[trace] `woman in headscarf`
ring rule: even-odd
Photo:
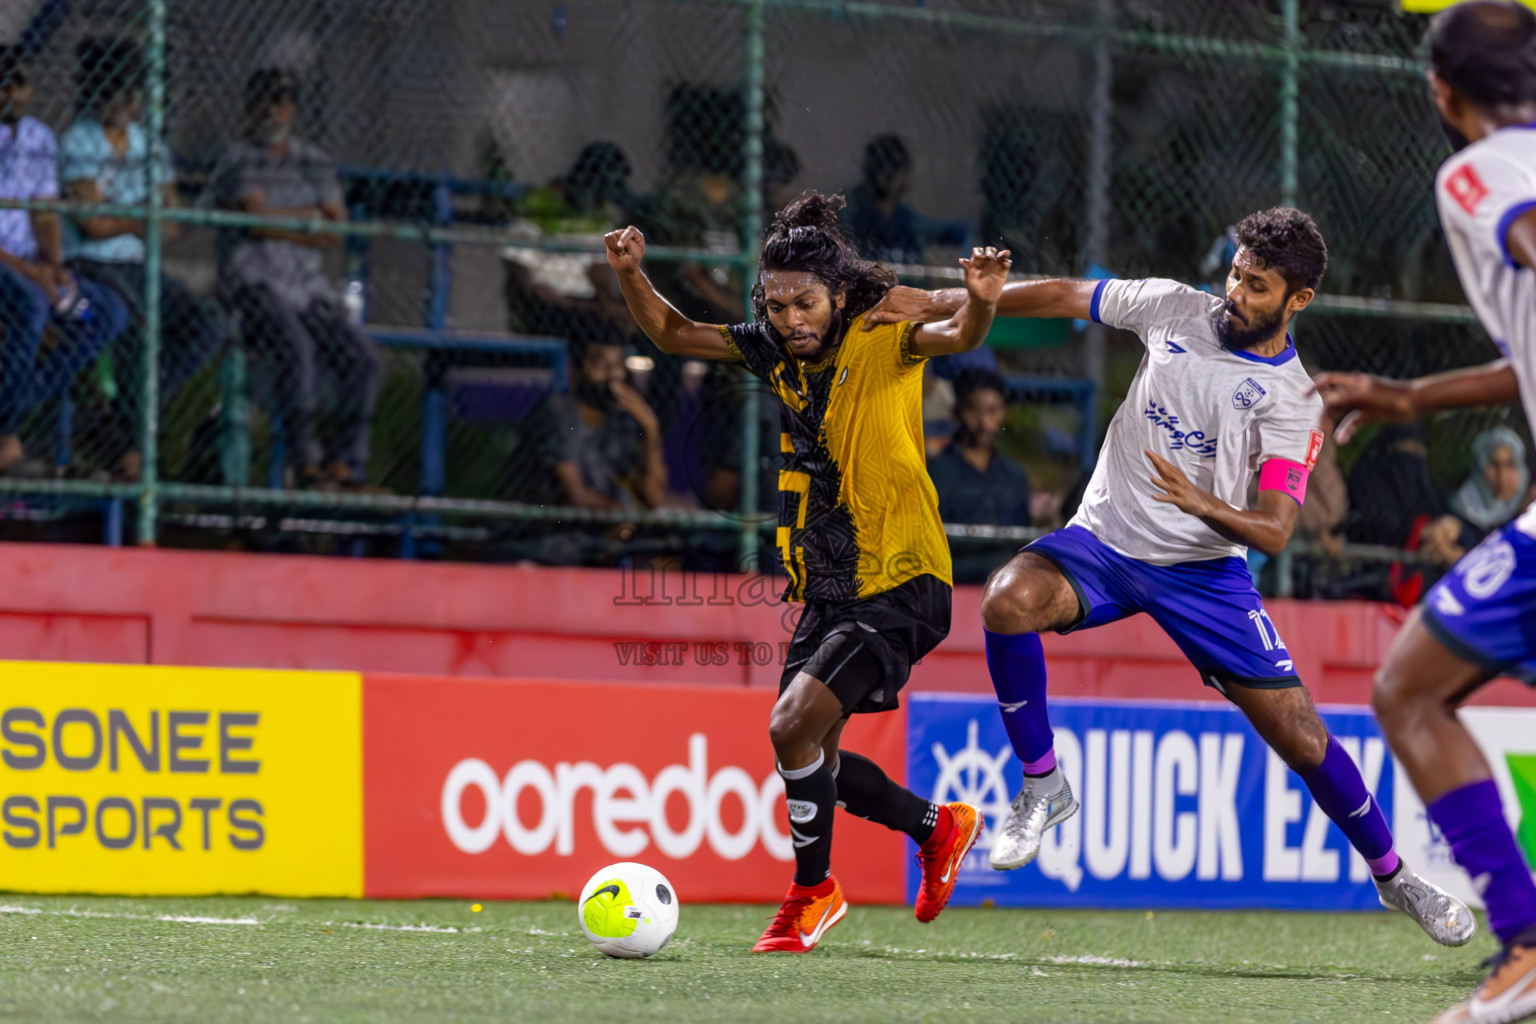
[[[1450,500],[1451,510],[1482,536],[1512,520],[1526,505],[1530,480],[1525,444],[1517,432],[1510,428],[1501,426],[1485,431],[1474,440],[1472,447],[1476,468]]]

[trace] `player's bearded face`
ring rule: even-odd
[[[1261,312],[1250,310],[1245,312],[1230,300],[1218,315],[1217,330],[1223,346],[1229,350],[1236,351],[1246,350],[1274,336],[1279,328],[1283,317],[1283,303],[1274,309]]]
[[[796,359],[814,361],[822,357],[841,335],[844,329],[842,293],[834,295],[825,282],[815,275],[805,272],[776,270],[763,272],[764,298],[770,324]]]
[[[1247,350],[1275,336],[1282,328],[1289,294],[1284,279],[1280,274],[1257,263],[1241,248],[1229,273],[1225,305],[1216,313],[1216,327],[1219,339],[1225,348],[1234,351]]]

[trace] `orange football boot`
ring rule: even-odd
[[[834,877],[829,876],[821,885],[809,887],[792,884],[782,906],[751,951],[755,953],[766,952],[806,953],[813,949],[827,931],[846,915],[847,904],[840,886]]]
[[[922,880],[915,904],[915,914],[918,921],[926,923],[935,919],[948,903],[956,883],[959,867],[980,836],[985,824],[984,817],[978,808],[967,803],[949,803],[941,809],[941,820],[933,835],[920,849],[915,858],[921,868]],[[950,816],[951,828],[942,833],[943,816],[946,812]]]

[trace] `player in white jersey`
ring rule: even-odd
[[[1491,535],[1433,587],[1396,639],[1377,675],[1373,703],[1388,741],[1426,805],[1429,816],[1487,905],[1489,927],[1502,943],[1491,974],[1469,999],[1447,1010],[1437,1021],[1491,1024],[1536,1020],[1536,885],[1502,810],[1498,789],[1487,761],[1456,712],[1469,694],[1500,674],[1536,680],[1536,514],[1528,509],[1516,522]],[[1434,99],[1456,152],[1440,167],[1435,189],[1442,222],[1466,294],[1504,357],[1489,364],[1404,383],[1352,374],[1320,374],[1317,383],[1342,443],[1366,420],[1400,422],[1437,409],[1522,402],[1529,419],[1536,410],[1536,127],[1536,14],[1516,3],[1473,1],[1437,14],[1427,35]]]
[[[1024,769],[1023,785],[991,849],[991,866],[1002,871],[1034,860],[1044,832],[1076,812],[1078,804],[1056,762],[1046,700],[1046,667],[1038,632],[1088,630],[1144,611],[1170,635],[1203,678],[1245,713],[1259,734],[1295,772],[1369,865],[1384,905],[1407,912],[1437,943],[1466,943],[1476,927],[1468,908],[1408,870],[1396,854],[1388,825],[1354,763],[1323,724],[1254,585],[1244,557],[1249,545],[1274,555],[1288,544],[1323,437],[1316,428],[1322,407],[1286,328],[1311,300],[1326,268],[1326,247],[1311,217],[1284,207],[1254,214],[1242,221],[1224,298],[1166,280],[1112,281],[1051,280],[1007,285],[998,304],[998,316],[1090,319],[1137,333],[1147,349],[1140,368],[1111,424],[1081,507],[1069,525],[1025,547],[988,580],[982,606],[988,663],[1007,733]],[[888,299],[890,317],[940,320],[964,300],[963,293],[901,291]],[[1259,485],[1257,508],[1247,507],[1254,477]]]

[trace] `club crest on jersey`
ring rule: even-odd
[[[1251,408],[1259,402],[1267,393],[1263,387],[1252,378],[1248,378],[1237,388],[1232,397],[1233,407],[1240,410]]]

